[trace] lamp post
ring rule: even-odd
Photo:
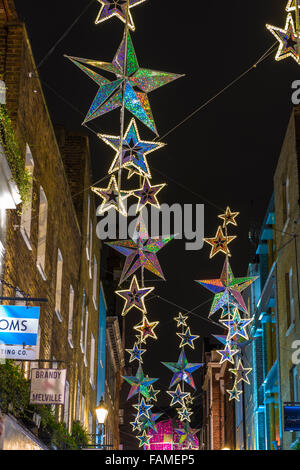
[[[103,448],[104,434],[104,424],[108,414],[108,410],[104,402],[104,401],[102,396],[100,402],[95,411],[96,411],[97,420],[100,427],[99,432],[100,436],[100,440],[101,448]]]

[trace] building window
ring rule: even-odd
[[[291,402],[298,402],[298,395],[299,397],[298,390],[298,376],[297,367],[294,365],[290,370],[289,377],[290,375],[290,392]]]
[[[89,411],[88,426],[90,436],[92,433],[93,435],[93,417],[91,411]]]
[[[20,228],[22,235],[27,246],[29,250],[33,250],[30,242],[31,228],[32,206],[33,184],[33,180],[31,180],[28,201],[26,207],[23,212],[21,217]],[[30,149],[28,145],[26,145],[26,149],[25,166],[26,169],[32,177],[34,170],[34,161]]]
[[[68,330],[68,341],[71,348],[73,348],[73,323],[74,303],[74,291],[72,285],[70,285],[69,300],[69,311]]]
[[[85,398],[83,394],[82,393],[81,406],[81,423],[84,428],[85,425]]]
[[[62,284],[63,264],[63,260],[62,255],[60,250],[58,248],[57,259],[57,265],[56,284],[55,305],[55,311],[59,321],[62,322],[61,308],[62,288]]]
[[[291,268],[289,272],[285,274],[285,278],[286,300],[286,307],[287,325],[287,329],[292,325],[295,323],[295,312],[294,307],[293,286],[293,269]]]
[[[96,310],[97,308],[97,293],[98,269],[96,256],[94,256],[94,260],[93,275],[93,301],[95,308]]]
[[[95,360],[95,339],[92,333],[91,332],[91,336],[90,355],[90,383],[94,389],[94,378]]]
[[[79,380],[77,382],[77,389],[76,406],[76,420],[80,420],[80,398],[81,388]]]
[[[284,224],[286,223],[289,218],[290,212],[289,192],[289,177],[287,177],[282,187],[282,202],[283,220]]]
[[[2,80],[0,80],[0,104],[6,104],[6,85],[4,81]]]
[[[64,411],[64,415],[63,420],[66,425],[68,431],[69,429],[69,404],[70,390],[70,386],[68,381],[66,381],[65,388],[65,396]]]
[[[38,234],[37,257],[37,266],[40,273],[43,279],[46,280],[45,269],[46,242],[47,230],[48,205],[47,199],[44,191],[42,187],[40,189],[39,219],[38,224]]]
[[[85,308],[85,289],[83,289],[82,307],[81,316],[80,336],[80,345],[82,353],[84,353],[84,326]]]

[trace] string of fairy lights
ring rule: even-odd
[[[138,363],[136,375],[122,377],[131,386],[128,396],[128,401],[135,397],[132,427],[138,434],[139,447],[149,448],[152,435],[149,431],[157,432],[156,422],[162,414],[151,411],[159,393],[153,386],[159,379],[147,377],[143,369],[143,357],[147,351],[148,341],[157,339],[156,329],[159,321],[151,321],[146,305],[149,294],[155,290],[155,286],[145,287],[145,269],[165,281],[156,253],[174,239],[174,235],[150,237],[143,216],[143,209],[149,205],[160,209],[158,195],[167,183],[153,184],[148,156],[165,145],[159,137],[148,94],[182,77],[182,74],[163,72],[140,67],[131,34],[136,30],[131,10],[147,0],[97,0],[100,4],[100,9],[94,24],[100,24],[115,17],[124,23],[123,37],[118,49],[111,62],[67,56],[69,60],[97,84],[98,90],[82,124],[87,127],[87,123],[114,110],[120,110],[120,135],[106,135],[97,133],[98,138],[110,147],[115,153],[105,178],[109,178],[107,186],[89,188],[103,200],[97,211],[98,217],[113,209],[127,218],[127,199],[133,197],[137,199],[135,232],[130,240],[107,241],[107,245],[126,257],[118,286],[130,280],[129,288],[121,288],[115,292],[124,302],[121,315],[126,316],[133,308],[141,313],[141,321],[134,326],[135,340],[132,348],[125,349],[129,356],[129,363]],[[250,384],[248,376],[252,369],[244,366],[242,350],[251,340],[247,331],[253,321],[248,311],[241,293],[255,281],[257,277],[234,277],[229,261],[231,254],[229,246],[237,237],[228,233],[229,225],[237,226],[236,218],[240,214],[227,207],[225,213],[218,216],[223,222],[217,229],[216,236],[203,239],[211,247],[209,259],[220,253],[226,256],[220,278],[196,281],[215,295],[209,312],[208,319],[221,310],[220,325],[228,330],[226,336],[216,336],[225,348],[217,351],[220,356],[220,364],[227,362],[232,363],[233,387],[227,391],[230,400],[240,400],[242,382]],[[196,387],[192,374],[201,368],[202,363],[189,363],[186,354],[186,348],[192,348],[199,335],[192,334],[187,322],[189,315],[180,313],[174,319],[179,330],[176,334],[180,338],[178,362],[162,362],[173,374],[167,393],[171,398],[170,407],[175,407],[180,425],[176,431],[180,436],[179,445],[190,449],[196,446],[195,435],[200,430],[191,428],[192,407],[194,398],[186,385],[195,391]],[[289,0],[286,7],[287,17],[284,29],[266,25],[279,43],[276,60],[291,57],[300,65],[300,0]],[[138,121],[152,131],[156,136],[151,142],[141,139]],[[137,178],[140,184],[128,190],[124,186],[124,173],[127,185]],[[126,129],[125,117],[127,112],[133,116]],[[268,50],[264,58],[273,52]]]

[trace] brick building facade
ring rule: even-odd
[[[81,134],[57,130],[56,135],[50,119],[24,24],[19,22],[12,0],[0,0],[0,78],[6,84],[6,106],[13,123],[14,130],[28,170],[33,174],[31,201],[21,214],[15,210],[7,210],[4,263],[2,278],[8,283],[19,288],[31,297],[47,298],[49,302],[41,304],[39,344],[39,359],[53,361],[40,363],[41,367],[56,366],[67,369],[67,382],[65,406],[57,406],[56,413],[59,420],[64,420],[70,429],[73,420],[79,419],[90,434],[95,432],[98,321],[99,290],[100,282],[100,243],[95,234],[96,223],[94,195],[87,189],[91,184],[89,145],[87,137]],[[21,366],[28,378],[30,370],[30,363],[24,361]],[[3,287],[4,296],[17,295],[11,288]]]
[[[299,291],[300,287],[299,277],[300,243],[299,237],[300,233],[300,212],[299,205],[300,195],[299,191],[300,137],[300,112],[299,107],[293,110],[283,144],[274,178],[274,194],[275,208],[276,230],[274,235],[277,249],[277,296],[279,352],[281,411],[282,415],[284,402],[300,402],[300,392],[299,381],[300,371],[299,364],[292,358],[295,351],[295,341],[299,340],[300,334],[299,305],[300,297]],[[297,438],[296,433],[283,432],[282,441],[282,449],[289,449],[291,444]]]
[[[232,388],[233,383],[232,378],[232,374],[228,369],[232,366],[225,362],[220,365],[220,355],[216,352],[219,348],[219,344],[214,344],[205,337],[203,348],[203,361],[205,365],[202,389],[203,389],[202,403],[203,409],[203,420],[201,429],[199,446],[201,450],[220,450],[227,448],[231,450],[235,450],[235,412],[234,403],[228,400],[228,393],[225,391]]]

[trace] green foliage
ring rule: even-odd
[[[10,412],[17,417],[23,416],[24,410],[28,404],[29,400],[29,382],[25,380],[19,368],[13,365],[13,361],[7,361],[3,364],[0,364],[0,409],[5,413]]]
[[[25,379],[19,367],[15,365],[12,360],[7,360],[4,364],[0,364],[0,410],[4,413],[9,413],[22,420],[27,424],[32,423],[33,414],[36,413],[40,415],[41,419],[39,434],[40,439],[45,441],[46,445],[53,444],[59,449],[64,450],[75,450],[87,445],[89,441],[88,435],[79,421],[74,421],[71,434],[67,431],[65,424],[58,422],[49,405],[32,405],[29,403],[30,391],[30,382]]]
[[[79,421],[74,421],[73,423],[72,430],[71,434],[77,445],[82,447],[86,446],[89,442],[89,440],[88,436],[86,432]]]
[[[0,142],[4,149],[5,150],[6,158],[9,164],[13,178],[17,185],[19,190],[20,196],[22,200],[23,208],[27,205],[30,199],[32,180],[32,176],[25,167],[24,159],[22,157],[15,135],[10,118],[6,109],[3,105],[0,105]]]

